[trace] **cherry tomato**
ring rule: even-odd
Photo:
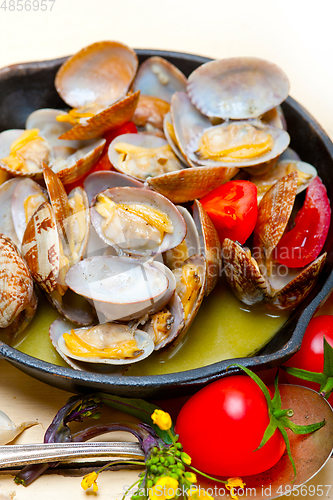
[[[293,367],[319,373],[323,372],[324,362],[324,350],[323,337],[325,336],[326,341],[333,347],[333,315],[323,315],[312,318],[305,332],[300,350],[289,359],[285,364],[285,366]],[[319,384],[309,381],[305,381],[286,373],[287,380],[291,383],[308,387],[318,391],[319,389]],[[333,404],[333,393],[328,400],[332,406]]]
[[[115,130],[112,131],[105,134],[104,137],[106,141],[103,152],[98,162],[82,177],[76,181],[65,186],[66,192],[68,193],[74,188],[79,186],[83,186],[84,181],[88,175],[95,172],[114,169],[109,159],[108,154],[108,149],[110,144],[116,136],[122,135],[128,133],[137,133],[137,129],[133,122],[128,122],[123,125]]]
[[[221,244],[226,237],[243,245],[253,231],[256,223],[257,215],[257,187],[249,181],[230,181],[225,184],[215,189],[200,200],[205,210],[211,219],[218,233]]]
[[[192,465],[209,474],[230,477],[256,474],[271,468],[281,457],[285,449],[285,443],[279,430],[275,431],[273,435],[260,450],[255,451],[261,441],[269,421],[268,406],[265,398],[259,386],[248,376],[237,375],[221,379],[205,387],[188,400],[179,413],[176,424],[176,431],[185,450],[192,458]]]
[[[301,209],[298,213],[295,219],[295,226],[288,232],[283,235],[276,249],[276,258],[278,262],[292,268],[302,267],[310,263],[317,258],[322,249],[326,239],[330,224],[331,213],[330,204],[325,187],[319,177],[315,177],[312,181],[307,189],[304,203]]]

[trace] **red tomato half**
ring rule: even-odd
[[[179,413],[176,424],[176,430],[185,452],[191,456],[193,466],[209,474],[230,477],[256,474],[271,468],[281,457],[285,449],[285,444],[280,431],[276,430],[274,434],[260,450],[254,451],[259,446],[269,421],[268,408],[266,400],[259,386],[248,376],[238,375],[221,379],[209,385],[197,393],[187,401]]]
[[[78,186],[83,186],[84,181],[89,174],[99,171],[108,170],[113,169],[113,166],[109,160],[108,153],[108,149],[110,144],[118,135],[122,135],[128,133],[137,133],[137,129],[133,122],[128,122],[123,125],[115,130],[105,134],[104,137],[106,141],[103,152],[98,162],[82,177],[76,181],[72,183],[65,186],[66,192],[69,193],[73,189]]]
[[[323,315],[312,318],[305,332],[300,350],[285,363],[285,366],[293,367],[319,373],[323,372],[324,362],[324,348],[323,337],[325,336],[326,341],[333,347],[333,315]],[[291,383],[308,387],[318,391],[319,389],[319,384],[312,382],[303,380],[286,373],[287,380]],[[333,393],[328,400],[332,406],[333,404]]]
[[[230,181],[225,184],[215,189],[200,200],[205,210],[211,219],[218,233],[221,244],[226,237],[243,245],[253,231],[256,223],[257,215],[257,187],[249,181]]]
[[[315,177],[312,181],[307,189],[304,203],[301,209],[298,213],[295,219],[295,227],[283,235],[276,249],[276,258],[280,264],[283,264],[291,268],[303,267],[309,264],[318,257],[322,249],[326,239],[330,224],[331,213],[330,204],[325,187],[319,177]]]

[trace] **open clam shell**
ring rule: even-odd
[[[22,248],[22,254],[27,263],[34,280],[39,284],[44,291],[51,293],[57,286],[57,280],[60,268],[60,256],[59,239],[56,220],[50,204],[46,201],[38,209],[30,220],[27,226],[23,237]]]
[[[239,169],[236,167],[213,166],[211,167],[194,167],[181,170],[160,175],[153,178],[147,178],[147,185],[163,195],[174,203],[184,203],[199,198],[201,198],[207,194],[213,189],[228,181],[238,173]]]
[[[174,155],[168,142],[162,138],[148,134],[138,133],[136,134],[126,134],[116,137],[111,143],[109,147],[109,159],[113,166],[119,171],[141,181],[145,181],[149,177],[153,177],[170,172],[181,170],[183,166]]]
[[[259,176],[255,175],[248,179],[257,186],[257,193],[258,203],[260,202],[266,192],[280,179],[293,171],[297,171],[298,175],[297,185],[297,189],[296,193],[298,194],[307,188],[312,180],[317,176],[317,170],[311,164],[296,160],[290,160],[286,160],[278,161],[274,167],[266,173]]]
[[[117,257],[108,255],[88,258],[81,261],[71,268],[66,275],[66,284],[75,292],[93,301],[97,311],[106,317],[107,321],[135,319],[142,316],[149,312],[156,312],[156,307],[160,310],[170,299],[173,292],[168,279],[168,270],[161,264],[157,265],[134,258],[124,257]]]
[[[197,108],[193,105],[188,96],[185,92],[176,92],[172,97],[170,110],[176,142],[182,154],[189,165],[193,167],[197,166],[189,156],[187,151],[187,147],[193,138],[203,133],[207,128],[211,127],[211,123],[208,118],[200,113]]]
[[[48,141],[52,148],[52,150],[62,148],[78,149],[83,146],[77,141],[68,141],[60,140],[59,136],[63,134],[72,128],[70,123],[56,121],[59,115],[66,115],[67,113],[61,110],[46,108],[43,109],[40,109],[33,112],[29,115],[26,121],[26,130],[33,129],[39,129],[40,135]],[[55,151],[54,155],[56,155]]]
[[[49,165],[58,176],[63,184],[69,184],[79,179],[85,175],[97,161],[103,151],[105,143],[105,139],[101,139],[78,150],[66,159],[60,158],[53,160]]]
[[[185,91],[186,89],[187,80],[184,74],[170,62],[163,58],[156,56],[148,58],[144,63],[141,64],[136,76],[133,87],[135,91],[140,90],[142,94],[157,97],[169,103],[173,94],[177,91]]]
[[[113,171],[102,171],[100,172],[95,172],[89,175],[84,181],[84,187],[87,194],[90,205],[95,196],[104,190],[116,187],[135,187],[139,188],[143,187],[143,182],[136,180],[129,176]]]
[[[0,187],[0,233],[2,233],[8,237],[19,247],[21,242],[18,237],[15,229],[14,222],[11,209],[12,205],[12,196],[21,179],[17,178],[13,178],[3,183]]]
[[[58,348],[66,357],[86,363],[96,363],[116,365],[124,365],[143,360],[153,352],[154,348],[154,343],[148,334],[141,330],[135,329],[133,337],[137,344],[137,350],[138,354],[128,358],[106,358],[95,356],[81,356],[73,354],[68,348],[64,339],[64,334],[61,335],[58,341]],[[74,330],[75,334],[79,336],[85,343],[90,344],[92,343],[97,346],[101,345],[100,349],[107,348],[108,345],[114,345],[115,341],[112,332],[113,328],[118,329],[122,329],[129,328],[125,325],[108,323],[104,323],[104,324],[91,327],[87,327]]]
[[[176,288],[176,294],[180,297],[184,310],[184,322],[180,325],[179,330],[174,340],[173,345],[179,344],[187,332],[197,313],[204,297],[206,277],[206,261],[203,255],[194,255],[185,261],[183,266],[175,270],[174,271],[177,283]],[[186,304],[184,304],[182,294],[183,285],[181,281],[184,266],[191,266],[194,271],[194,277],[198,286],[196,290],[191,288],[185,292],[186,299]],[[185,306],[189,304],[193,305],[189,308]],[[189,282],[187,285],[191,285]]]
[[[149,96],[141,94],[132,120],[137,127],[144,128],[145,131],[149,133],[150,130],[154,131],[158,130],[163,132],[163,122],[165,115],[169,112],[170,108],[170,104],[163,100],[153,96]]]
[[[287,226],[294,204],[296,195],[298,174],[295,170],[278,180],[265,194],[259,204],[258,213],[253,240],[253,246],[256,260],[267,268],[272,252],[280,240]]]
[[[11,211],[14,225],[17,236],[20,242],[22,242],[25,230],[30,219],[41,204],[48,201],[47,197],[43,190],[38,183],[29,178],[20,179],[15,188],[12,195]]]
[[[85,118],[69,130],[61,134],[59,138],[62,140],[80,140],[78,141],[93,139],[103,136],[106,132],[114,130],[120,127],[132,119],[139,100],[139,94],[138,92],[130,94],[104,109],[98,112],[89,118]]]
[[[125,187],[109,189],[100,194],[117,204],[121,204],[128,214],[124,214],[125,219],[119,217],[116,211],[112,220],[112,227],[106,218],[97,211],[98,197],[92,202],[91,215],[91,221],[101,239],[108,244],[114,247],[119,254],[143,255],[156,255],[176,246],[185,238],[186,232],[186,225],[184,220],[177,208],[167,199],[158,193],[146,189]],[[162,235],[157,233],[154,224],[145,222],[142,215],[138,217],[130,212],[131,205],[141,207],[144,212],[146,207],[165,216],[172,223],[172,232],[166,232]]]
[[[200,240],[206,261],[206,272],[205,291],[205,295],[208,296],[215,286],[220,275],[222,266],[221,245],[218,234],[211,220],[201,204],[198,200],[195,200],[193,207],[193,217],[197,227]]]
[[[163,259],[166,265],[172,270],[182,266],[185,261],[186,260],[193,255],[200,254],[201,250],[201,244],[197,227],[194,221],[192,216],[187,209],[180,205],[177,208],[183,217],[185,221],[187,230],[185,239],[176,247],[167,251],[163,255]]]
[[[267,298],[271,296],[271,289],[268,281],[261,271],[255,259],[251,256],[250,252],[243,249],[241,245],[225,237],[222,247],[223,269],[228,283],[236,297],[247,305],[251,305],[263,302]]]
[[[265,60],[251,57],[234,57],[236,58],[223,59],[209,62],[204,64],[191,73],[188,79],[187,90],[190,98],[193,103],[204,115],[212,117],[219,117],[225,120],[232,119],[239,119],[256,118],[282,103],[289,94],[289,80],[283,71],[276,65]]]
[[[163,310],[152,315],[148,323],[144,325],[144,329],[151,337],[154,343],[154,350],[159,350],[172,343],[184,327],[185,316],[184,315],[184,309],[181,301],[178,295],[174,294]],[[165,335],[161,335],[160,330],[166,330]],[[160,325],[163,321],[165,324]]]
[[[188,157],[195,163],[199,165],[211,166],[240,167],[248,167],[265,163],[277,157],[288,147],[290,140],[289,134],[283,130],[268,126],[258,120],[251,120],[247,121],[243,121],[225,122],[205,130],[192,139],[187,148]],[[220,147],[225,151],[235,148],[239,148],[244,137],[248,136],[250,141],[252,134],[264,135],[263,141],[271,140],[271,144],[264,153],[256,155],[229,157],[220,153]],[[232,136],[233,142],[228,141]],[[211,150],[211,154],[205,152]]]
[[[51,149],[48,142],[38,134],[27,143],[23,143],[18,149],[19,156],[15,155],[12,162],[9,161],[8,157],[13,154],[12,149],[13,143],[19,139],[26,131],[21,129],[11,129],[0,133],[0,167],[7,172],[16,177],[29,177],[40,178],[42,177],[41,162],[49,160]],[[21,163],[16,161],[20,158]],[[16,167],[12,166],[17,163]]]
[[[88,104],[93,103],[104,105],[109,105],[115,102],[127,93],[136,73],[138,65],[138,59],[135,51],[122,43],[110,41],[105,41],[92,44],[84,48],[68,59],[60,68],[57,73],[55,81],[55,86],[59,94],[68,105],[74,108],[82,107]]]

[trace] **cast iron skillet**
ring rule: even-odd
[[[230,360],[216,363],[209,366],[173,374],[141,377],[94,374],[57,366],[37,359],[22,353],[0,341],[0,355],[22,371],[46,383],[71,392],[87,393],[97,390],[130,397],[152,398],[157,397],[173,397],[193,393],[209,382],[226,375],[226,367],[230,364]],[[24,128],[26,117],[33,111],[40,108],[67,108],[54,89],[54,80],[56,72],[65,59],[16,65],[0,70],[0,131],[12,128]],[[309,321],[316,310],[333,286],[333,225],[332,223],[324,249],[328,254],[326,264],[316,287],[308,298],[291,316],[272,341],[263,348],[258,355],[250,358],[240,358],[233,361],[253,369],[267,369],[281,364],[300,348],[303,335]],[[291,137],[291,147],[299,153],[302,159],[314,165],[327,188],[329,197],[333,201],[333,145],[326,134],[312,117],[292,97],[282,104]],[[200,65],[210,59],[188,54],[149,50],[137,50],[140,63],[151,56],[158,55],[164,57],[181,69],[187,76]],[[230,369],[227,374],[237,371]]]

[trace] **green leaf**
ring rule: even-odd
[[[296,466],[293,458],[291,452],[290,444],[287,432],[286,431],[284,428],[282,422],[281,424],[279,423],[278,427],[281,433],[285,443],[288,456],[292,464],[293,469],[294,473],[294,480],[295,480],[297,473]]]
[[[303,380],[311,381],[317,383],[321,385],[322,384],[326,381],[326,376],[322,373],[318,373],[305,370],[297,368],[283,366],[282,368],[288,373]]]
[[[333,349],[331,345],[326,341],[325,337],[323,338],[324,344],[324,363],[323,374],[327,377],[332,377],[333,375]]]
[[[268,441],[273,435],[275,433],[277,426],[276,420],[275,418],[271,416],[270,422],[265,431],[262,439],[260,445],[253,451],[256,451],[262,448]]]
[[[305,425],[300,425],[296,424],[287,418],[283,417],[279,420],[283,423],[284,427],[286,427],[292,430],[295,434],[302,435],[314,432],[325,425],[325,420],[322,421],[317,423]]]
[[[238,364],[232,364],[227,367],[227,369],[232,366],[238,367],[239,368],[243,370],[246,374],[250,376],[253,381],[255,381],[262,391],[266,399],[270,413],[273,412],[273,406],[271,397],[269,392],[265,384],[264,383],[256,374],[246,367],[242,365]]]
[[[95,393],[94,398],[115,409],[131,415],[150,425],[155,431],[158,436],[167,444],[172,444],[172,440],[167,431],[163,431],[156,425],[152,422],[151,416],[156,409],[162,409],[154,404],[145,401],[141,399],[121,397],[104,393]],[[170,430],[173,435],[175,435],[173,425]]]
[[[281,409],[281,404],[282,406],[280,393],[279,391],[278,384],[279,370],[278,370],[275,377],[274,382],[274,386],[275,390],[274,392],[274,396],[272,400],[272,404],[274,408],[278,410]]]

